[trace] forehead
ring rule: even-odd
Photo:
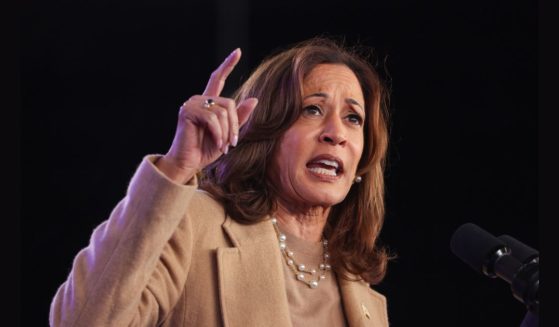
[[[305,78],[303,82],[303,88],[305,94],[312,92],[342,91],[354,97],[363,98],[361,87],[358,79],[354,72],[347,66],[340,64],[319,64],[313,68]]]

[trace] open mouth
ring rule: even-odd
[[[341,175],[343,172],[343,162],[338,158],[333,156],[327,155],[321,155],[314,158],[306,164],[307,168],[312,172],[316,174],[321,175],[335,177]]]

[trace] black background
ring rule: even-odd
[[[279,1],[274,4],[262,1],[59,1],[28,3],[21,17],[21,73],[23,204],[23,307],[31,313],[22,317],[25,326],[47,325],[50,300],[70,270],[74,255],[87,244],[93,228],[105,220],[126,189],[127,183],[144,154],[166,152],[174,134],[178,107],[187,97],[203,91],[209,74],[233,48],[242,47],[243,59],[228,82],[226,95],[242,82],[265,55],[288,45],[316,35],[344,36],[348,43],[358,42],[375,48],[385,76],[391,79],[392,134],[387,182],[387,216],[381,238],[399,257],[390,264],[386,280],[375,288],[387,296],[391,326],[518,326],[526,309],[515,299],[505,281],[489,279],[474,272],[451,253],[448,244],[453,231],[464,222],[474,222],[495,235],[508,234],[538,249],[537,187],[537,3],[532,1],[345,1]]]

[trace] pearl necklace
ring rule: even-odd
[[[324,239],[322,240],[323,248],[323,259],[318,268],[320,274],[318,275],[316,269],[308,269],[305,264],[300,264],[295,261],[293,251],[289,250],[286,244],[286,235],[280,232],[278,227],[276,218],[271,219],[275,231],[279,241],[279,247],[289,268],[295,273],[296,279],[308,285],[312,289],[317,289],[319,282],[325,279],[327,271],[331,270],[331,266],[327,262],[329,257],[328,248],[327,250],[328,241]],[[307,275],[310,275],[310,280],[306,279]]]

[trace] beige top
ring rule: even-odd
[[[317,288],[312,289],[306,284],[297,280],[295,274],[284,260],[284,266],[285,282],[291,320],[294,327],[301,326],[309,327],[318,326],[348,326],[344,313],[342,301],[335,273],[327,270],[325,279],[320,281]],[[286,242],[288,249],[294,252],[293,259],[299,264],[305,264],[306,268],[316,269],[318,276],[319,272],[319,266],[322,262],[323,250],[323,246],[321,242],[313,242],[298,238],[282,229],[278,226],[280,230],[287,238]]]

